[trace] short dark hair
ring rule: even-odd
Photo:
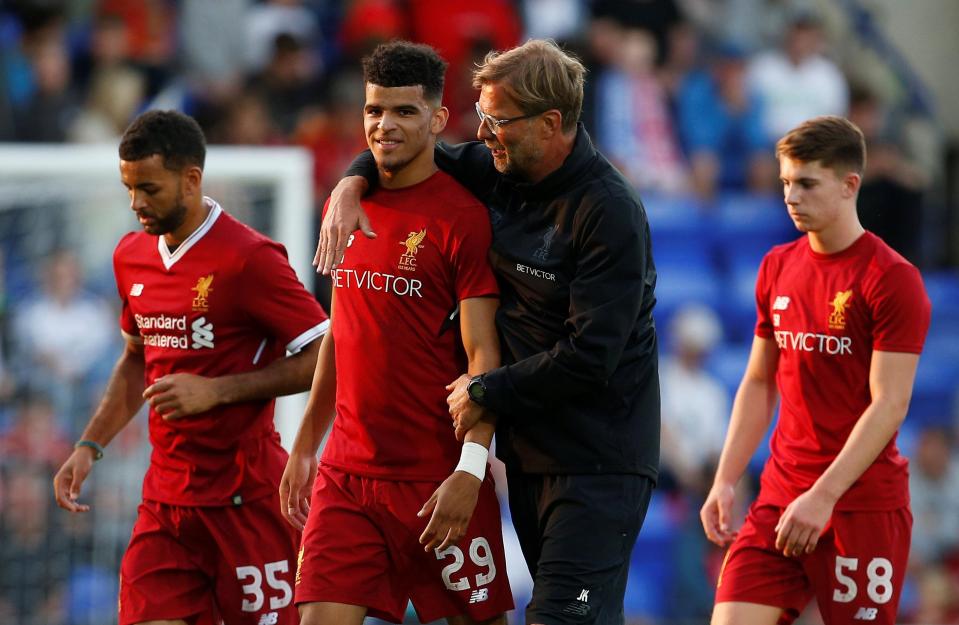
[[[861,175],[865,167],[866,157],[866,149],[864,137],[860,129],[847,119],[836,116],[820,116],[808,120],[793,129],[780,139],[776,146],[776,158],[784,157],[804,163],[818,162],[824,167],[843,173],[853,172]]]
[[[445,72],[448,65],[431,46],[399,40],[394,40],[376,47],[371,54],[363,59],[364,82],[385,87],[422,86],[425,99],[438,103],[442,100]]]
[[[138,161],[159,154],[162,158],[164,167],[177,172],[188,166],[197,166],[203,169],[205,163],[206,143],[202,130],[192,117],[173,110],[153,110],[142,114],[135,119],[123,134],[119,147],[119,157],[125,161]]]

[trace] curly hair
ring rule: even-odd
[[[173,171],[179,171],[189,166],[205,167],[206,143],[202,130],[192,117],[173,110],[153,110],[142,114],[135,119],[123,134],[119,147],[119,157],[125,161],[138,161],[159,154],[162,158],[164,167]]]
[[[425,99],[438,104],[442,100],[445,72],[448,65],[431,46],[396,40],[375,47],[371,54],[363,59],[364,82],[384,87],[422,86]]]

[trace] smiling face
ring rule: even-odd
[[[183,239],[177,235],[186,223],[189,215],[188,197],[196,192],[201,174],[199,167],[189,166],[178,172],[165,168],[161,155],[152,155],[144,159],[133,161],[120,160],[121,181],[127,189],[130,199],[130,207],[135,213],[145,232],[151,235],[168,235],[168,242],[175,243]]]
[[[529,118],[515,120],[503,125],[494,134],[483,121],[478,123],[477,138],[485,143],[492,153],[495,168],[501,173],[529,180],[542,158],[544,149],[534,131],[534,125],[538,117],[534,116]],[[512,99],[504,87],[497,83],[487,83],[482,86],[479,99],[479,105],[482,112],[496,119],[509,119],[523,116],[525,114]]]
[[[364,112],[364,125],[367,141],[379,169],[384,186],[391,187],[407,186],[428,177],[434,171],[433,152],[436,137],[445,127],[449,112],[444,107],[431,105],[424,97],[422,86],[385,87],[367,82]]]
[[[780,177],[783,185],[784,197],[789,215],[798,230],[805,233],[820,233],[841,220],[850,200],[854,210],[856,193],[859,185],[859,175],[854,173],[841,173],[831,168],[825,168],[818,161],[809,163],[780,156]]]

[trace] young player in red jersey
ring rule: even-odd
[[[467,369],[474,375],[499,365],[499,347],[494,325],[498,289],[487,259],[491,236],[486,208],[433,163],[434,144],[449,115],[440,102],[446,63],[430,48],[399,41],[379,46],[363,63],[366,84],[365,131],[380,172],[381,187],[364,200],[364,208],[378,218],[378,238],[355,237],[342,264],[333,274],[332,332],[323,340],[308,407],[281,483],[281,499],[287,503],[289,521],[304,530],[295,594],[304,625],[326,624],[359,625],[367,614],[400,623],[409,599],[423,622],[445,617],[451,623],[503,623],[503,612],[513,607],[506,571],[500,515],[491,477],[484,472],[494,425],[487,420],[468,432],[463,446],[456,441],[447,408],[445,384]],[[317,472],[316,451],[332,419],[333,426]]]
[[[231,624],[295,624],[298,620],[292,589],[298,535],[281,517],[276,489],[287,458],[273,425],[274,397],[308,389],[320,342],[329,324],[322,309],[296,278],[283,247],[237,221],[201,191],[206,142],[195,120],[174,111],[152,111],[140,116],[126,131],[119,147],[121,178],[143,230],[121,238],[114,255],[116,280],[122,304],[120,323],[126,344],[102,400],[71,456],[53,479],[58,505],[75,513],[90,509],[77,501],[81,486],[108,443],[133,418],[145,399],[150,402],[149,427],[153,453],[144,482],[143,501],[121,569],[119,623],[200,623],[214,615]]]
[[[896,447],[897,431],[906,414],[918,361],[930,320],[930,306],[918,270],[861,225],[855,209],[865,158],[863,134],[851,123],[839,117],[818,117],[798,126],[779,141],[777,151],[788,214],[805,237],[771,249],[760,266],[756,289],[758,320],[750,358],[734,404],[731,421],[715,480],[700,514],[708,538],[721,546],[731,544],[719,577],[712,624],[790,624],[814,596],[827,625],[860,621],[893,625],[907,565],[912,518],[909,508],[907,461]],[[771,455],[762,473],[760,493],[738,533],[730,527],[733,489],[770,423],[779,388],[780,417],[771,439]]]

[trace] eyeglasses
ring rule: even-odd
[[[487,114],[482,111],[478,102],[476,102],[475,105],[476,112],[479,118],[486,126],[489,131],[495,134],[503,126],[509,123],[520,120],[535,117],[542,113],[537,113],[518,116],[512,118],[498,119]]]

